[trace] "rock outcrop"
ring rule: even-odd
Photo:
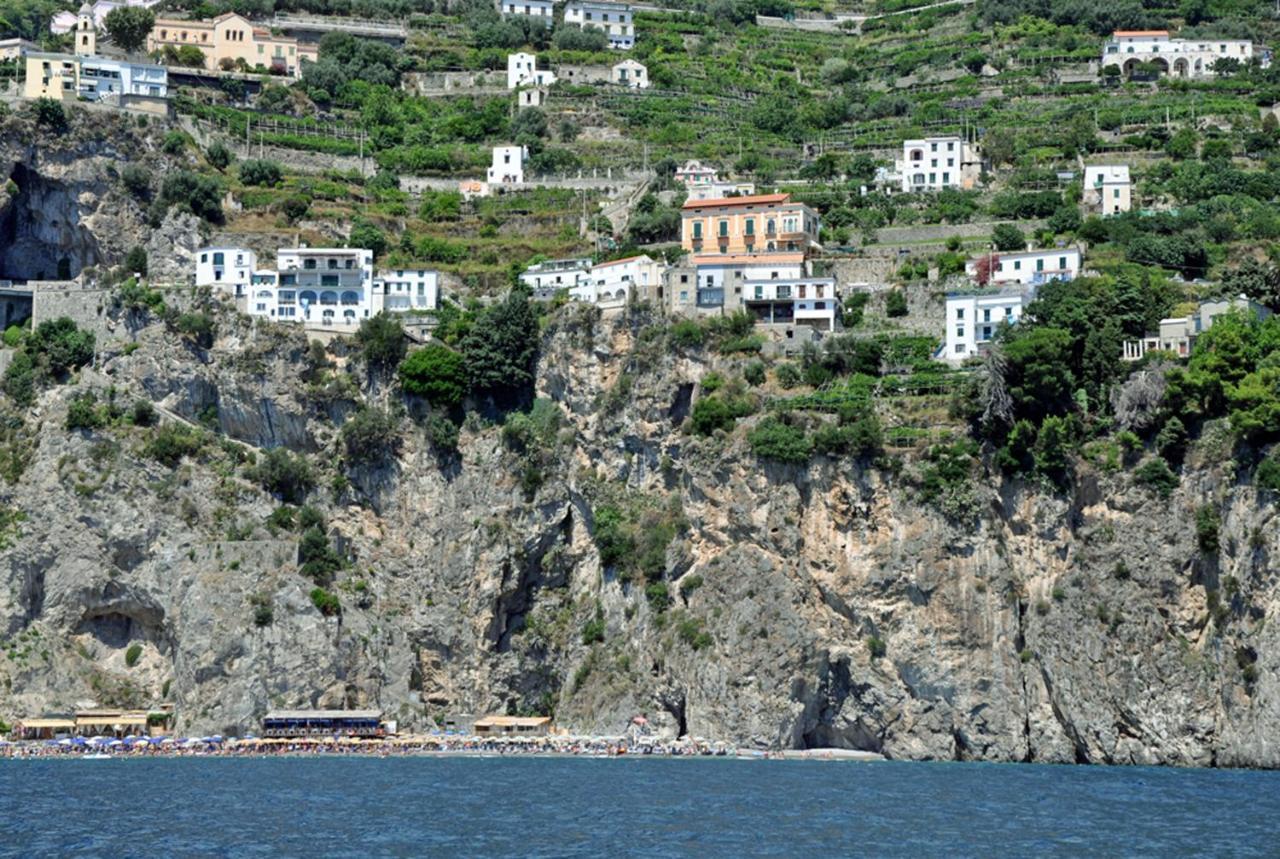
[[[761,747],[840,746],[914,759],[1276,766],[1280,756],[1268,740],[1280,720],[1275,614],[1280,591],[1270,559],[1280,548],[1275,503],[1234,480],[1229,459],[1204,439],[1191,452],[1179,489],[1166,501],[1135,485],[1130,473],[1084,466],[1069,496],[993,477],[977,488],[978,510],[968,521],[951,520],[920,498],[915,454],[903,452],[897,469],[818,456],[806,468],[758,462],[738,434],[699,439],[680,427],[712,357],[669,348],[642,317],[609,324],[567,307],[546,332],[537,388],[560,415],[536,468],[492,426],[472,417],[463,426],[459,458],[441,457],[428,443],[419,402],[401,412],[401,447],[385,466],[343,470],[338,427],[363,396],[397,406],[387,385],[368,386],[363,368],[318,370],[301,334],[222,314],[214,348],[202,351],[158,325],[141,328],[137,347],[107,354],[72,387],[53,388],[5,435],[4,461],[25,461],[14,483],[0,486],[0,508],[26,514],[0,536],[1,719],[95,703],[175,702],[181,730],[243,732],[270,706],[377,706],[412,727],[449,712],[548,711],[570,729],[616,733],[641,712],[663,731],[729,739]],[[308,453],[319,474],[309,500],[326,515],[331,540],[350,560],[331,587],[343,610],[328,618],[311,603],[312,582],[298,570],[298,534],[272,515],[281,505],[246,476],[247,456],[277,445]],[[69,398],[85,390],[152,399],[179,417],[206,424],[228,439],[170,469],[146,454],[151,429],[64,430]],[[661,564],[673,604],[664,611],[634,582],[601,565],[595,516],[605,503],[678,522]],[[1211,556],[1197,548],[1193,513],[1209,499],[1222,511],[1221,548]]]

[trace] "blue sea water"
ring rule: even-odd
[[[716,857],[1267,856],[1280,856],[1280,773],[1267,772],[1014,765],[697,760],[508,758],[472,759],[420,757],[388,759],[352,758],[200,759],[0,761],[0,857],[549,857]]]

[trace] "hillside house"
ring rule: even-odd
[[[570,287],[569,296],[572,300],[589,302],[606,309],[616,309],[624,306],[633,294],[643,300],[647,300],[659,297],[662,283],[663,266],[647,255],[639,255],[597,264],[591,267],[586,280]]]
[[[523,87],[518,90],[517,96],[519,109],[523,109],[531,107],[540,107],[544,105],[547,97],[547,90],[543,87]]]
[[[1141,360],[1149,352],[1157,351],[1170,352],[1181,358],[1189,357],[1200,334],[1210,328],[1218,317],[1229,312],[1242,312],[1251,314],[1262,320],[1272,315],[1269,309],[1240,295],[1236,298],[1201,302],[1193,313],[1187,316],[1162,319],[1159,323],[1158,331],[1136,341],[1125,341],[1122,356],[1125,361]]]
[[[612,66],[611,73],[611,82],[617,85],[635,89],[642,89],[650,87],[647,67],[638,61],[631,59],[627,59]]]
[[[498,0],[497,7],[500,14],[505,17],[519,17],[535,21],[549,27],[553,26],[554,14],[554,5],[552,0]]]
[[[820,220],[818,214],[807,205],[792,200],[788,193],[686,201],[682,208],[682,246],[685,251],[700,255],[716,254],[793,253],[798,252],[802,255],[810,249],[819,247]]]
[[[897,163],[895,173],[900,179],[903,192],[939,191],[945,189],[972,189],[977,185],[982,173],[981,157],[974,145],[957,136],[945,136],[908,140],[903,142],[902,160]]]
[[[59,101],[85,100],[135,108],[158,114],[168,113],[168,71],[162,66],[116,60],[93,56],[78,56],[63,54],[31,52],[26,55],[26,76],[23,95],[27,99],[48,98]]]
[[[696,160],[690,160],[674,172],[674,179],[686,187],[686,199],[699,200],[715,199],[743,195],[751,195],[755,193],[754,183],[720,180],[717,170]]]
[[[204,53],[206,70],[233,70],[239,68],[267,68],[274,73],[300,79],[302,59],[314,62],[318,59],[318,48],[313,45],[302,45],[294,38],[273,35],[269,29],[256,26],[239,14],[228,12],[209,20],[187,20],[171,18],[157,18],[147,39],[146,50],[153,55],[168,48],[196,47]]]
[[[1035,292],[1018,285],[1001,288],[978,289],[949,292],[946,298],[944,347],[935,357],[953,363],[960,363],[985,351],[1001,325],[1016,325],[1022,317],[1026,307],[1034,298]]]
[[[1071,280],[1078,276],[1081,268],[1082,256],[1078,247],[1011,252],[995,252],[969,260],[966,264],[966,274],[984,286],[1016,283],[1024,285],[1039,285],[1054,280]],[[989,274],[983,275],[984,269],[989,270]]]
[[[525,87],[540,87],[549,86],[557,80],[556,75],[549,70],[537,70],[537,58],[535,54],[523,52],[518,52],[507,56],[507,89],[514,89]]]
[[[827,332],[835,331],[840,321],[840,303],[834,277],[814,278],[749,279],[744,281],[742,298],[745,309],[755,316],[758,324],[775,325],[805,325]]]
[[[391,313],[435,310],[439,304],[439,273],[430,269],[415,268],[411,269],[378,269],[374,279],[374,313],[385,311]]]
[[[196,258],[195,284],[200,287],[206,287],[236,298],[242,298],[246,296],[257,266],[257,254],[248,248],[225,246],[211,246],[198,249]]]
[[[20,38],[9,38],[0,40],[0,62],[9,62],[16,61],[23,57],[26,53],[39,50],[39,44]]]
[[[160,4],[161,0],[97,0],[91,4],[86,3],[82,5],[81,11],[88,7],[95,28],[101,29],[104,25],[106,15],[115,8],[133,7],[146,8],[152,8]],[[58,35],[70,33],[76,30],[79,22],[79,14],[68,11],[60,11],[53,15],[50,22],[50,32]]]
[[[552,290],[569,289],[590,285],[591,279],[592,260],[588,258],[569,258],[544,261],[531,266],[519,275],[519,279],[522,284],[535,291],[548,289]]]
[[[565,5],[564,18],[565,24],[575,24],[583,28],[592,28],[604,30],[608,38],[610,48],[628,50],[635,46],[635,33],[632,8],[629,4],[608,2],[601,0],[571,0]]]
[[[744,299],[747,282],[795,280],[806,278],[808,274],[804,252],[784,253],[720,254],[691,255],[692,285],[683,282],[675,289],[668,289],[669,305],[673,313],[698,316],[731,313],[746,309]]]
[[[491,191],[493,186],[512,185],[520,185],[524,183],[524,175],[523,166],[528,154],[526,147],[511,145],[493,147],[492,153],[492,162],[487,172],[487,181]]]
[[[1085,167],[1082,202],[1089,210],[1105,217],[1130,211],[1132,206],[1131,183],[1128,165],[1097,165]]]
[[[362,321],[376,314],[374,298],[373,253],[367,249],[345,248],[288,248],[278,250],[276,259],[278,278],[275,290],[255,286],[249,301],[249,313],[277,319],[297,320],[312,326],[354,328]]]
[[[1101,59],[1104,73],[1108,67],[1117,67],[1124,76],[1132,76],[1143,65],[1154,66],[1159,74],[1179,78],[1202,78],[1216,76],[1215,65],[1219,59],[1233,59],[1245,64],[1255,55],[1251,40],[1213,39],[1173,39],[1167,30],[1118,30],[1104,45]]]

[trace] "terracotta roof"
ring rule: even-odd
[[[1118,30],[1113,32],[1113,36],[1118,37],[1147,36],[1169,36],[1169,30]]]
[[[748,265],[752,264],[765,265],[773,263],[791,264],[802,263],[805,258],[804,252],[769,252],[750,254],[696,254],[692,256],[692,264],[698,265],[714,266],[718,264],[723,265]]]
[[[786,193],[735,197],[701,200],[687,200],[681,209],[710,208],[715,208],[761,204],[778,204],[790,202],[790,194]]]

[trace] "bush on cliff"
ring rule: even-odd
[[[342,426],[341,435],[345,450],[347,462],[352,465],[376,465],[382,462],[398,447],[399,439],[395,420],[386,410],[371,407],[360,410]]]
[[[28,341],[27,350],[32,355],[36,365],[51,377],[61,380],[70,372],[90,362],[94,356],[95,336],[92,332],[79,329],[73,320],[67,317],[62,317],[44,322],[37,326]]]
[[[808,462],[812,452],[813,443],[806,435],[803,428],[787,423],[783,419],[768,417],[748,433],[747,438],[753,452],[759,457],[785,463],[800,464]]]
[[[400,363],[398,373],[402,388],[408,393],[425,398],[434,405],[449,407],[460,404],[467,391],[467,379],[464,359],[462,355],[447,347],[437,344],[431,344],[410,354]]]
[[[248,469],[247,476],[258,483],[267,491],[278,497],[282,501],[289,504],[301,504],[314,484],[314,476],[310,464],[304,456],[294,454],[283,448],[276,448],[268,451],[260,457],[256,465]]]

